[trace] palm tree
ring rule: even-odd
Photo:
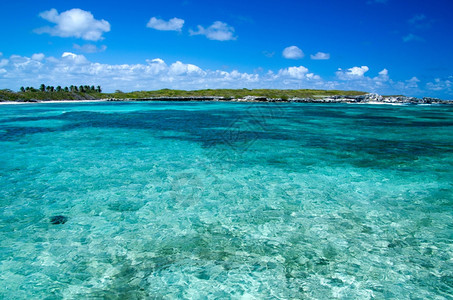
[[[61,92],[62,88],[61,86],[57,86],[56,89],[57,92]]]
[[[40,89],[40,91],[44,92],[46,89],[46,88],[45,84],[41,84]]]
[[[20,86],[20,91],[23,92],[25,92],[25,88],[22,86],[21,88]]]

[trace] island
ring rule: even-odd
[[[429,97],[418,98],[401,95],[382,95],[360,91],[325,90],[305,89],[222,89],[182,90],[166,89],[151,91],[124,92],[117,90],[113,93],[103,93],[100,86],[95,87],[87,85],[64,87],[59,86],[56,88],[42,84],[38,90],[32,87],[22,88],[17,92],[7,89],[0,90],[0,102],[6,103],[11,102],[18,103],[60,101],[221,101],[244,102],[285,102],[308,103],[347,103],[380,104],[442,104],[453,105],[453,101]]]

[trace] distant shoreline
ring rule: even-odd
[[[105,99],[99,99],[95,100],[46,100],[26,101],[0,101],[0,105],[6,105],[8,104],[13,105],[28,104],[32,104],[51,103],[78,103],[91,102],[89,103],[96,102],[106,102],[109,100]]]
[[[447,105],[453,105],[453,101],[426,97],[420,98],[401,96],[383,96],[376,94],[366,94],[362,95],[339,95],[316,98],[291,98],[287,99],[262,97],[256,96],[248,96],[237,98],[211,96],[177,97],[157,97],[135,98],[111,98],[97,99],[75,100],[66,99],[64,100],[29,100],[7,101],[0,101],[0,104],[21,104],[44,103],[77,103],[100,102],[152,102],[163,101],[186,102],[206,102],[210,101],[225,102],[250,102],[265,103],[269,102],[276,103],[337,103],[360,104],[379,104],[402,105],[428,105],[432,104]]]
[[[452,100],[445,100],[429,97],[418,98],[401,95],[388,95],[384,96],[377,94],[360,91],[346,90],[288,89],[215,89],[185,90],[165,89],[146,91],[141,91],[123,92],[118,90],[113,93],[104,93],[99,85],[97,89],[92,86],[80,86],[78,89],[74,86],[61,88],[60,85],[56,88],[42,84],[39,89],[28,87],[26,88],[22,87],[21,91],[17,92],[7,89],[0,90],[0,102],[42,102],[51,103],[75,101],[193,101],[220,101],[243,102],[280,102],[313,103],[374,103],[378,104],[385,103],[418,104],[453,104]]]

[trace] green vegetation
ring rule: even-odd
[[[358,91],[324,90],[301,89],[293,90],[267,89],[209,89],[189,91],[181,90],[164,89],[153,91],[144,91],[124,92],[117,90],[113,93],[102,93],[101,86],[87,86],[89,85],[63,87],[59,86],[55,87],[42,84],[39,89],[31,87],[23,87],[17,92],[8,89],[0,90],[0,101],[22,101],[45,100],[90,100],[110,98],[123,99],[138,99],[158,97],[221,97],[229,99],[238,98],[249,96],[286,99],[295,98],[312,98],[316,99],[329,96],[342,95],[362,95],[367,93]]]
[[[93,86],[86,85],[65,87],[57,86],[56,88],[53,86],[46,86],[45,84],[41,84],[39,89],[32,87],[21,87],[19,91],[15,92],[9,89],[0,90],[0,101],[22,101],[27,102],[37,100],[93,100],[103,98],[105,97],[101,94],[102,90],[100,86]]]
[[[251,96],[271,98],[279,98],[283,99],[296,98],[321,98],[326,96],[343,95],[362,95],[366,92],[354,91],[324,90],[300,89],[296,90],[264,89],[209,89],[189,91],[182,90],[160,89],[162,90],[150,91],[138,91],[126,93],[119,91],[109,94],[103,94],[107,97],[122,99],[127,98],[135,99],[157,97],[200,97],[209,96],[229,98],[242,98],[247,96]]]

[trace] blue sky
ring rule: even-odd
[[[211,88],[306,88],[360,90],[385,94],[403,94],[413,96],[430,96],[453,100],[453,0],[412,1],[384,0],[316,1],[197,1],[185,0],[112,2],[108,1],[39,1],[17,0],[0,3],[0,88],[18,89],[23,86],[87,84],[100,85],[107,91],[150,90],[164,88],[194,89]]]

